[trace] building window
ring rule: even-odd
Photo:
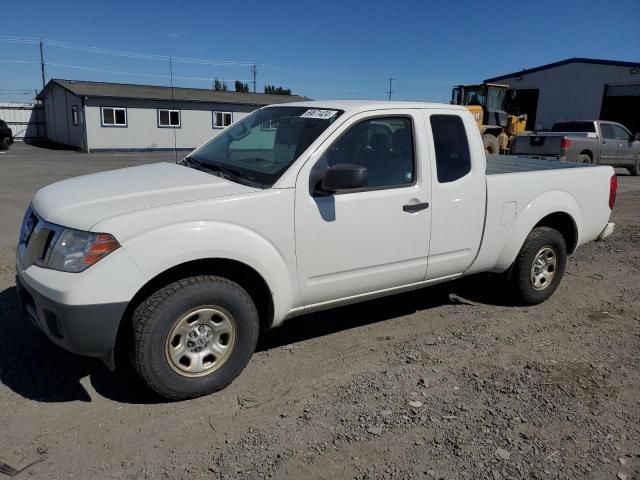
[[[277,131],[278,119],[270,119],[261,123],[261,130],[264,131]]]
[[[158,127],[177,128],[181,128],[181,115],[180,110],[158,109]]]
[[[213,111],[213,128],[224,128],[228,126],[232,123],[232,112],[223,112]]]
[[[125,108],[111,107],[101,107],[102,126],[113,127],[127,127],[127,113]]]
[[[78,106],[72,106],[71,109],[71,117],[72,125],[74,126],[78,126],[79,124],[79,117]]]

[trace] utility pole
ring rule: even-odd
[[[392,77],[391,77],[387,80],[389,80],[389,89],[387,93],[388,93],[388,100],[391,101],[391,97],[393,93],[395,93],[396,92],[392,91],[392,84],[395,79]]]
[[[256,93],[256,80],[258,68],[257,64],[254,63],[251,67],[250,70],[252,74],[253,80],[252,79],[253,89],[253,93]]]
[[[45,85],[45,66],[43,48],[43,43],[41,39],[39,43],[40,55],[41,72],[42,82],[42,86],[44,89]]]

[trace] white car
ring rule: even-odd
[[[423,103],[331,101],[294,103],[263,108],[233,125],[176,164],[160,163],[106,172],[61,181],[38,191],[25,215],[17,252],[17,285],[24,313],[55,343],[72,352],[101,358],[115,369],[115,351],[128,350],[136,370],[147,385],[162,396],[174,399],[192,397],[223,389],[243,370],[254,350],[260,332],[301,314],[418,288],[480,272],[506,272],[514,303],[536,304],[551,296],[563,276],[567,255],[586,242],[607,237],[614,229],[609,219],[616,195],[616,177],[611,167],[532,160],[520,157],[485,157],[482,140],[471,113],[462,107]]]

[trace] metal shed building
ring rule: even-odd
[[[602,119],[616,121],[623,124],[634,133],[640,130],[640,63],[580,58],[571,58],[565,60],[487,79],[484,82],[506,84],[517,90],[515,102],[520,114],[524,113],[528,115],[527,129],[539,129],[550,128],[554,122],[568,120],[593,119]]]
[[[44,106],[47,137],[50,141],[88,151],[135,150],[191,150],[215,135],[220,130],[256,109],[266,105],[304,100],[301,96],[288,96],[188,88],[52,79],[37,96]]]

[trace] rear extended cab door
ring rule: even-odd
[[[471,114],[463,110],[434,110],[425,110],[424,116],[425,128],[429,137],[432,163],[431,188],[432,207],[431,234],[427,278],[429,280],[456,275],[464,272],[473,262],[479,250],[482,240],[485,217],[486,193],[486,159],[481,137],[477,126]]]

